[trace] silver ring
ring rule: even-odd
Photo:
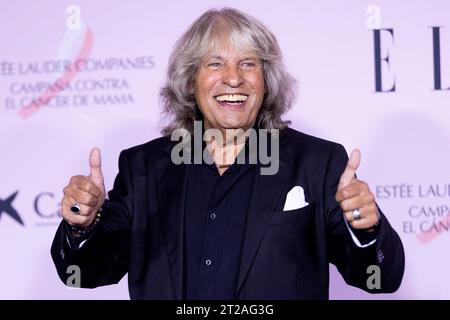
[[[74,215],[79,215],[81,210],[80,204],[78,202],[74,202],[71,207],[70,209]]]
[[[360,220],[361,218],[361,211],[360,213],[359,209],[354,209],[352,212],[352,216],[354,220]]]

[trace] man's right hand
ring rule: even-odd
[[[90,226],[96,216],[97,211],[101,208],[105,200],[106,195],[103,176],[101,169],[101,156],[100,151],[97,147],[91,150],[89,158],[90,172],[90,176],[73,176],[70,180],[69,184],[63,189],[64,196],[61,202],[61,212],[63,217],[68,224],[84,227]],[[77,202],[80,206],[80,210],[79,214],[74,214],[71,210],[71,206]]]

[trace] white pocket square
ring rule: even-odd
[[[305,201],[305,197],[304,190],[301,186],[295,186],[288,192],[283,210],[284,211],[299,209],[307,206],[309,203]]]

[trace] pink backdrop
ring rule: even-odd
[[[296,129],[344,144],[348,151],[359,146],[363,157],[359,177],[367,181],[376,195],[380,205],[403,240],[406,252],[406,270],[403,284],[396,294],[372,296],[346,285],[332,266],[331,299],[450,299],[450,278],[446,276],[450,268],[449,245],[450,178],[448,164],[450,147],[450,1],[344,1],[290,1],[276,2],[263,0],[243,1],[61,1],[3,1],[0,12],[0,215],[0,299],[128,299],[126,277],[118,285],[92,290],[75,290],[64,287],[57,277],[48,251],[59,220],[58,209],[63,189],[71,175],[88,173],[88,150],[97,145],[103,152],[103,170],[108,190],[112,186],[120,150],[157,137],[161,126],[158,92],[164,80],[167,62],[174,42],[194,19],[207,9],[214,7],[232,6],[254,15],[266,23],[278,37],[289,69],[299,81],[299,102],[288,115]],[[374,29],[380,29],[381,59],[389,55],[389,64],[381,62],[381,91],[389,91],[395,80],[395,92],[377,92],[375,80]],[[432,27],[439,27],[441,90],[436,90],[434,60],[437,44]],[[75,58],[85,58],[87,62],[74,72],[63,71]],[[34,110],[24,108],[34,99],[50,100]],[[393,29],[393,34],[382,29]]]

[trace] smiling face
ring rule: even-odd
[[[224,131],[227,129],[237,129],[241,128],[245,131],[253,126],[263,101],[265,90],[265,85],[263,71],[261,61],[255,55],[249,54],[242,54],[232,47],[231,43],[227,40],[223,41],[224,45],[210,50],[199,66],[196,74],[194,87],[196,102],[205,119],[205,129],[214,128]]]

